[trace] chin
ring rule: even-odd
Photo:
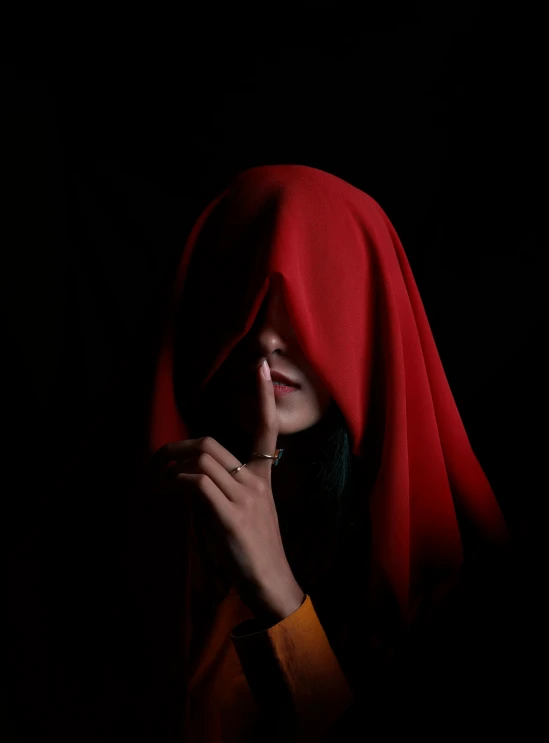
[[[278,430],[279,435],[286,436],[291,435],[298,432],[303,429],[299,427],[283,425],[282,425],[280,426],[279,427],[279,432]]]
[[[308,429],[315,425],[318,421],[318,419],[309,419],[299,418],[301,419],[287,420],[279,420],[279,435],[290,435],[299,433]]]

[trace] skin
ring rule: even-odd
[[[220,555],[224,568],[243,599],[258,619],[271,623],[279,621],[297,609],[305,597],[289,565],[281,537],[274,494],[291,499],[296,491],[300,461],[315,454],[331,402],[331,397],[305,356],[296,338],[285,303],[280,283],[274,282],[251,330],[218,371],[215,385],[222,393],[215,414],[225,417],[231,425],[248,434],[253,451],[273,453],[276,448],[285,448],[284,456],[279,466],[273,467],[271,460],[253,457],[246,461],[247,466],[231,476],[230,471],[242,463],[235,455],[230,441],[220,442],[211,435],[168,444],[157,451],[150,464],[159,493],[163,490],[196,505],[195,517],[203,519]],[[261,367],[280,371],[299,384],[299,389],[288,395],[276,397],[270,374],[262,374]]]
[[[250,369],[246,370],[246,361],[254,368],[264,356],[270,367],[286,374],[301,385],[296,393],[276,397],[280,444],[289,444],[291,435],[310,429],[319,422],[328,408],[331,398],[328,391],[303,352],[297,340],[284,298],[280,279],[275,276],[252,329],[224,363],[224,371],[228,384],[233,390],[229,408],[234,424],[251,434],[254,424],[250,414],[250,397],[254,390]]]
[[[180,502],[187,502],[198,520],[203,521],[226,574],[257,619],[270,623],[277,622],[299,608],[305,597],[288,562],[281,536],[271,483],[272,463],[267,459],[254,458],[240,471],[229,474],[242,463],[232,452],[213,437],[204,437],[169,443],[157,451],[149,464],[156,486],[155,496],[172,495]],[[257,407],[257,421],[251,445],[258,451],[273,451],[278,437],[278,417],[275,397],[267,363],[265,359],[255,371],[255,384]]]
[[[285,374],[300,385],[298,390],[290,394],[275,397],[278,422],[278,434],[276,448],[284,448],[284,453],[280,465],[273,468],[272,479],[274,495],[278,499],[290,500],[301,486],[299,462],[314,456],[323,433],[323,422],[327,422],[327,416],[332,400],[329,392],[304,353],[296,337],[284,298],[280,277],[273,277],[270,288],[250,331],[232,352],[216,375],[216,388],[224,391],[220,398],[224,407],[222,413],[232,426],[253,436],[256,425],[256,407],[254,372],[262,358],[266,358],[270,367]]]

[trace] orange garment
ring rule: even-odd
[[[192,670],[188,691],[189,743],[246,743],[257,740],[304,741],[321,741],[331,725],[341,717],[353,702],[354,696],[315,610],[311,597],[307,594],[302,604],[295,612],[272,626],[262,626],[232,587],[216,606],[212,617],[198,616],[199,620],[208,621],[210,629],[199,650],[199,657]],[[193,579],[195,592],[202,594],[206,590],[205,573],[198,554],[193,553]],[[218,586],[217,597],[221,595]]]

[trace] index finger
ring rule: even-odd
[[[265,455],[275,456],[275,452],[279,429],[277,408],[273,385],[267,360],[265,358],[256,372],[257,376],[259,413],[257,431],[253,440],[252,451]],[[271,470],[274,463],[273,459],[252,456],[247,465],[247,469],[261,475],[270,477]]]

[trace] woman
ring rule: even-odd
[[[162,687],[135,692],[147,707],[148,724],[156,731],[173,726],[188,741],[341,740],[343,727],[367,697],[372,707],[363,713],[370,718],[397,676],[390,670],[406,656],[411,627],[423,626],[458,577],[463,558],[462,533],[471,534],[474,546],[504,544],[505,526],[492,490],[471,448],[446,379],[407,258],[391,223],[373,199],[341,179],[313,168],[292,165],[257,167],[240,174],[200,217],[184,249],[157,365],[150,421],[150,453],[143,490],[145,501],[163,509],[155,549],[147,554],[141,539],[152,529],[149,510],[132,554],[133,588],[144,616],[143,636],[154,638],[142,678],[163,678]]]

